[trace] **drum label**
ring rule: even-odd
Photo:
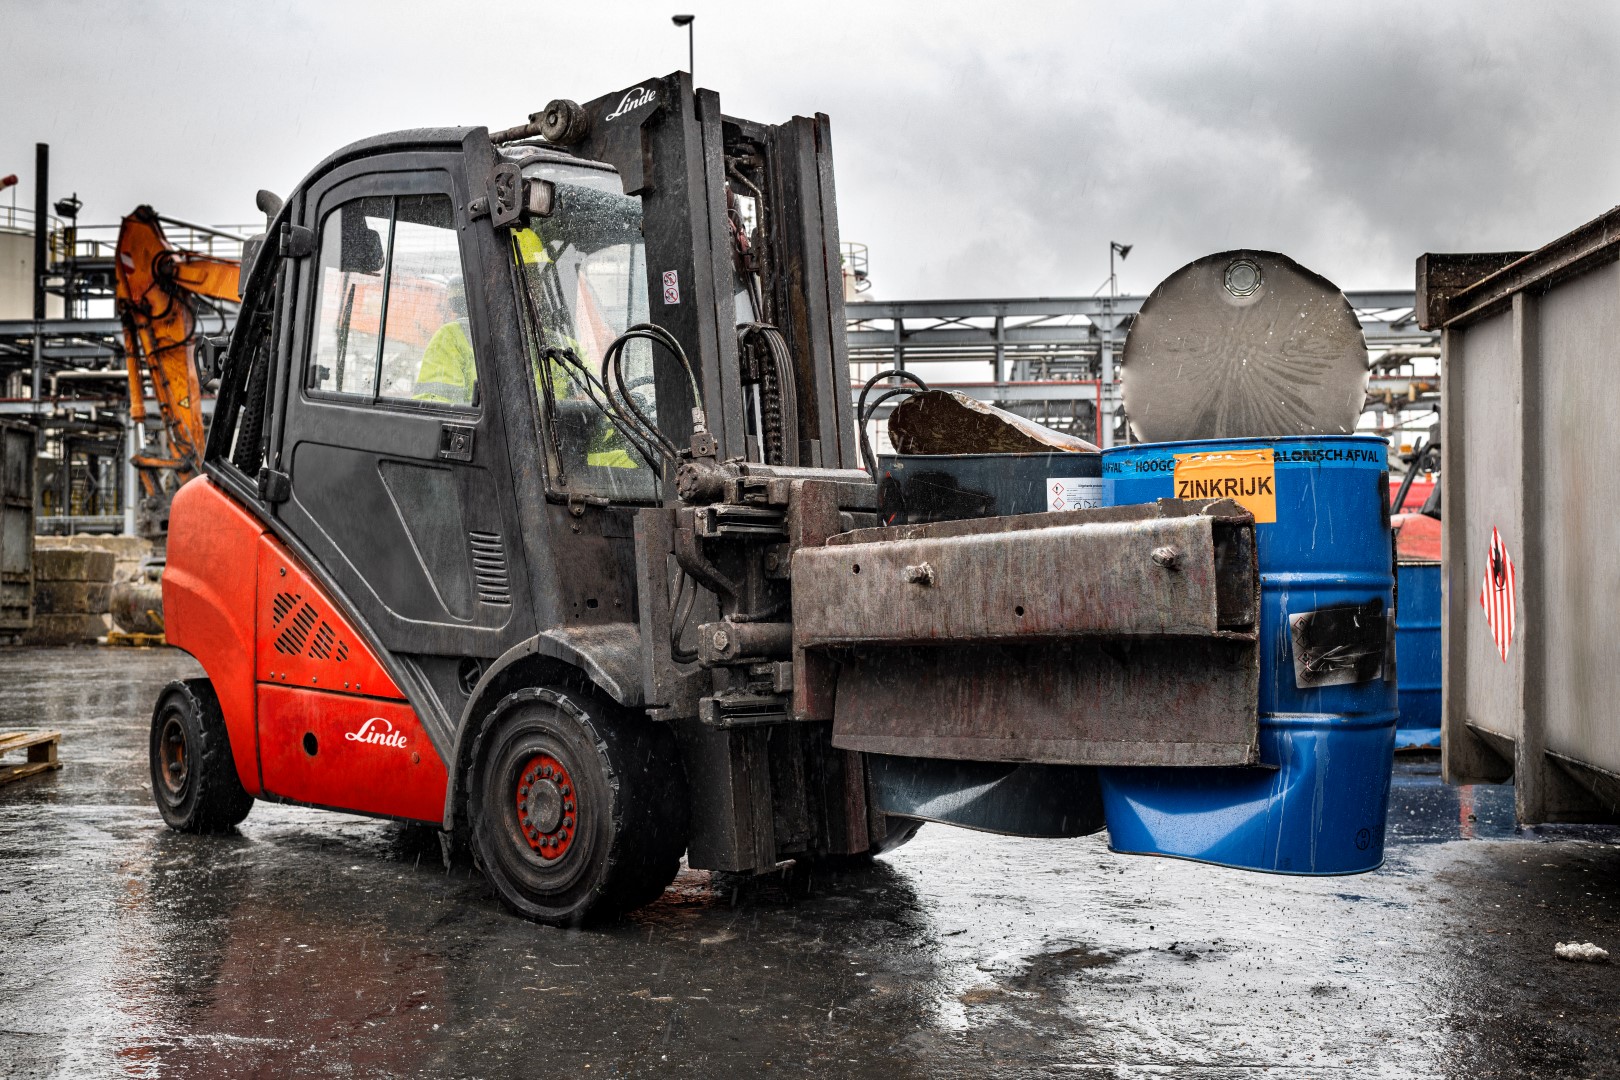
[[[1098,508],[1110,504],[1108,488],[1111,482],[1095,477],[1049,477],[1047,481],[1047,508],[1050,512]]]
[[[1232,499],[1252,513],[1257,523],[1274,523],[1276,519],[1275,459],[1273,449],[1261,449],[1206,452],[1175,455],[1174,477],[1175,497],[1181,499]]]
[[[1288,616],[1295,673],[1295,686],[1300,689],[1367,682],[1382,678],[1388,661],[1394,658],[1392,624],[1382,600],[1376,598],[1363,603],[1339,605]]]

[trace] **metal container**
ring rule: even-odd
[[[921,524],[930,522],[1090,508],[1104,505],[1100,454],[1084,452],[936,455],[883,455],[879,457],[879,513],[884,525]]]
[[[1444,563],[1442,765],[1445,780],[1459,784],[1513,780],[1520,823],[1620,821],[1620,665],[1613,659],[1620,640],[1620,549],[1614,541],[1614,508],[1620,499],[1620,418],[1614,406],[1620,395],[1620,215],[1618,208],[1534,252],[1422,256],[1417,267],[1417,319],[1426,329],[1442,329],[1442,457]]]
[[[33,621],[34,576],[34,541],[36,432],[31,426],[0,422],[0,634],[8,635],[30,629]]]
[[[1415,562],[1399,560],[1396,568],[1397,589],[1396,642],[1399,712],[1396,740],[1396,750],[1440,748],[1441,690],[1441,622],[1442,570],[1440,562]]]
[[[1337,874],[1367,871],[1381,865],[1397,709],[1391,652],[1393,570],[1386,443],[1367,437],[1291,437],[1132,445],[1103,452],[1103,478],[1111,505],[1125,505],[1167,497],[1236,499],[1255,514],[1262,598],[1259,748],[1261,768],[1100,769],[1110,845],[1121,852],[1169,855],[1242,868],[1297,874]]]

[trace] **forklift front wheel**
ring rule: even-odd
[[[255,799],[244,790],[235,768],[221,708],[207,678],[169,683],[160,696],[153,714],[150,738],[150,768],[154,799],[165,822],[174,830],[196,833],[227,832],[247,816]]]
[[[624,912],[655,900],[674,878],[687,842],[687,793],[679,755],[667,728],[579,690],[546,687],[518,691],[502,699],[485,722],[474,747],[469,788],[473,849],[481,867],[503,902],[516,913],[552,925],[577,925],[591,916]]]

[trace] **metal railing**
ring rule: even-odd
[[[115,254],[120,224],[78,224],[55,215],[47,215],[48,259],[53,268],[69,261],[110,260]],[[244,242],[252,235],[262,230],[262,225],[245,224],[201,225],[160,215],[169,244],[181,249],[223,259],[240,259]],[[31,208],[0,205],[0,227],[32,232],[35,224],[35,214]]]

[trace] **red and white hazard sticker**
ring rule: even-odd
[[[1480,600],[1498,652],[1503,661],[1507,660],[1515,627],[1516,615],[1516,578],[1514,565],[1497,529],[1493,527],[1490,547],[1483,576]]]

